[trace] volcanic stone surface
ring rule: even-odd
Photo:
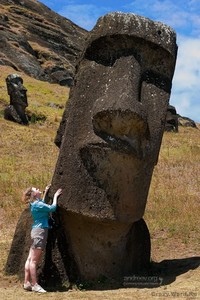
[[[59,207],[56,216],[59,221],[60,226],[55,233],[53,241],[50,247],[52,253],[49,258],[49,247],[45,255],[45,267],[41,267],[41,278],[47,282],[57,273],[57,280],[63,282],[67,278],[77,278],[83,280],[96,280],[102,277],[119,278],[148,268],[150,261],[150,235],[146,224],[143,218],[151,179],[154,167],[157,163],[165,122],[176,58],[177,50],[175,32],[168,26],[133,14],[113,13],[101,17],[88,37],[85,48],[77,64],[74,84],[71,90],[68,104],[64,113],[56,141],[61,148],[53,177],[50,198],[56,190],[61,187],[63,191],[59,199]],[[14,238],[7,264],[7,272],[22,274],[19,268],[12,269],[13,252],[19,239],[19,227],[26,215],[24,213],[16,230],[17,234]],[[24,262],[26,258],[19,257]],[[52,265],[55,270],[51,273]],[[14,259],[19,260],[16,254]],[[28,249],[27,243],[24,247]]]

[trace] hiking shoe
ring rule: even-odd
[[[40,285],[36,283],[33,287],[32,285],[32,291],[40,293],[46,293],[46,289],[45,291]]]
[[[24,290],[28,291],[32,291],[32,287],[30,283],[24,283],[23,286]]]

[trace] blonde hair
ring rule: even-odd
[[[23,193],[22,197],[22,201],[27,204],[33,201],[34,199],[32,195],[32,187],[30,187],[26,189]]]

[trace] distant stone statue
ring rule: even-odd
[[[26,115],[25,110],[28,105],[27,96],[27,90],[24,86],[23,84],[23,80],[20,75],[14,74],[12,74],[7,76],[6,81],[8,94],[10,97],[10,105],[5,108],[4,115],[5,119],[6,119],[19,123],[19,124],[28,125],[28,120]]]
[[[165,131],[172,132],[178,132],[178,116],[176,110],[176,108],[174,106],[170,105],[168,105],[167,114],[166,116]]]
[[[59,208],[57,215],[61,226],[48,241],[44,263],[41,267],[41,278],[48,283],[52,275],[58,280],[65,281],[67,276],[84,280],[97,279],[102,276],[110,278],[119,278],[123,276],[140,272],[148,267],[150,262],[150,235],[146,224],[143,218],[153,170],[157,162],[162,138],[176,59],[177,49],[175,32],[169,27],[159,22],[154,22],[149,19],[132,14],[112,13],[100,18],[94,28],[89,34],[85,49],[79,61],[73,87],[71,89],[69,100],[56,139],[56,144],[60,146],[60,152],[52,182],[50,197],[57,188],[61,186],[63,191],[59,201]],[[7,265],[7,271],[11,273],[20,273],[24,269],[20,266],[25,262],[25,257],[17,255],[16,247],[23,233],[20,231],[28,218],[25,211],[19,221]],[[28,249],[27,242],[24,242],[24,249]],[[18,261],[18,265],[14,265],[14,261]],[[52,261],[54,266],[52,270]]]

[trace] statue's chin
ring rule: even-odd
[[[82,161],[94,185],[98,189],[105,191],[98,198],[98,203],[107,203],[106,206],[110,207],[110,216],[112,215],[111,219],[117,220],[121,222],[134,222],[142,218],[145,208],[153,167],[143,160],[139,159],[138,158],[135,152],[117,151],[112,149],[108,144],[104,143],[104,144],[89,145],[81,149],[80,153]],[[100,218],[103,218],[102,210],[100,210]],[[98,212],[95,212],[97,218]]]

